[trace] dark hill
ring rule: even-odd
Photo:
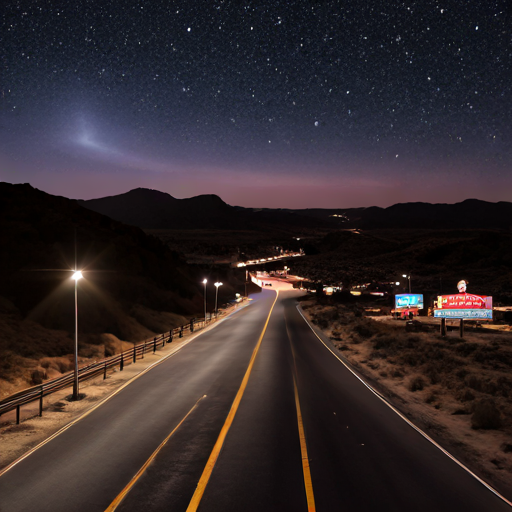
[[[365,229],[416,229],[503,229],[510,230],[512,226],[512,203],[508,202],[493,203],[474,199],[468,199],[462,202],[454,204],[406,203],[396,204],[387,208],[374,207],[333,210],[295,210],[296,213],[318,217],[328,217],[333,214],[343,215],[347,218],[343,223],[343,227]]]
[[[153,229],[174,228],[186,229],[197,228],[222,227],[231,228],[235,223],[233,218],[234,209],[215,195],[202,195],[187,199],[177,199],[166,193],[151,189],[138,188],[123,194],[85,201],[79,199],[78,203],[84,207],[125,223],[143,228]]]
[[[33,188],[29,184],[19,185],[0,183],[0,231],[2,242],[0,254],[0,294],[9,311],[17,310],[19,319],[34,321],[48,329],[62,329],[72,333],[74,329],[74,289],[69,270],[75,266],[74,243],[76,229],[78,267],[84,270],[85,279],[80,282],[79,313],[79,329],[83,334],[94,335],[109,333],[125,340],[137,341],[156,332],[162,332],[184,322],[184,316],[201,310],[202,299],[200,286],[187,265],[158,239],[147,235],[139,228],[125,225],[80,206],[76,201],[50,195]],[[166,194],[155,193],[153,199],[155,203]],[[66,271],[46,270],[41,269],[62,269]]]
[[[124,223],[147,229],[246,229],[250,230],[267,229],[274,230],[301,227],[327,227],[330,219],[319,219],[290,210],[272,209],[258,209],[235,207],[229,205],[216,195],[202,195],[184,199],[177,199],[168,194],[153,190],[139,188],[120,195],[90,200],[78,200],[80,205]]]

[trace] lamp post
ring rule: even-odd
[[[75,401],[79,399],[79,391],[78,368],[78,319],[77,296],[77,288],[78,280],[83,278],[82,271],[75,271],[71,279],[75,280],[75,335],[74,358],[74,372],[73,395],[73,400]]]
[[[207,280],[206,277],[203,281],[204,287],[204,310],[205,326],[206,328],[207,314],[207,305],[206,292],[206,288]]]
[[[215,305],[215,315],[217,318],[218,312],[217,306],[218,290],[219,286],[222,286],[223,283],[221,282],[214,283],[214,284],[216,288]]]
[[[409,283],[409,294],[411,294],[411,275],[409,274],[410,275],[403,274],[402,277],[407,278]]]

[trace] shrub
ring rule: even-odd
[[[379,349],[390,349],[396,342],[397,341],[395,336],[389,334],[383,333],[382,333],[378,335],[377,336],[374,341],[374,348],[378,350]]]
[[[468,374],[468,372],[466,368],[462,368],[456,372],[456,376],[460,379],[463,380]]]
[[[462,356],[466,357],[475,351],[478,347],[479,346],[475,343],[459,343],[455,348],[456,353],[460,354]]]
[[[428,378],[431,384],[435,385],[441,382],[441,378],[436,368],[430,367],[426,370],[425,374]]]
[[[57,361],[57,363],[60,373],[65,373],[73,369],[74,365],[72,361],[68,361],[61,359]]]
[[[465,379],[465,382],[467,386],[477,391],[483,391],[483,384],[482,380],[478,377],[474,375],[467,375]]]
[[[420,376],[419,376],[412,378],[409,382],[408,388],[411,392],[415,392],[419,390],[423,390],[425,386],[425,382],[423,378]]]
[[[436,393],[430,392],[425,399],[425,403],[430,404],[434,402],[437,398],[435,394]]]
[[[406,352],[402,358],[403,363],[404,363],[410,366],[417,366],[417,365],[422,363],[423,362],[422,358],[419,354],[412,352]]]
[[[476,402],[473,409],[473,414],[471,418],[471,424],[473,429],[499,429],[502,425],[501,415],[494,400],[489,398],[485,398]]]
[[[366,339],[372,337],[375,333],[376,332],[372,325],[369,321],[360,321],[356,323],[355,322],[353,329],[361,338],[365,338]]]
[[[501,448],[504,453],[508,453],[512,452],[512,444],[508,443],[503,443],[501,446]]]
[[[31,384],[33,385],[37,385],[42,384],[44,379],[47,379],[47,376],[46,371],[37,369],[31,372]]]
[[[466,389],[460,394],[459,399],[459,400],[463,402],[475,400],[475,396],[470,389]]]

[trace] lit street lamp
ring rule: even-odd
[[[74,358],[74,372],[73,395],[73,400],[75,401],[79,399],[79,392],[78,369],[78,319],[77,296],[77,285],[79,279],[83,278],[82,271],[75,271],[71,279],[75,280],[75,335]]]
[[[206,288],[207,280],[206,277],[203,281],[204,287],[204,310],[205,326],[206,328],[207,314],[207,305],[206,292]]]
[[[411,275],[409,274],[410,275],[403,274],[402,277],[407,278],[409,283],[409,294],[411,294]]]
[[[219,282],[214,283],[214,284],[216,288],[215,305],[215,315],[217,318],[218,311],[217,307],[218,289],[220,285],[221,287],[223,283]]]

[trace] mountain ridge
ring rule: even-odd
[[[151,189],[138,188],[120,195],[90,200],[78,200],[79,204],[119,221],[146,229],[260,229],[266,226],[294,226],[298,227],[378,229],[382,228],[463,229],[512,229],[512,203],[503,201],[494,203],[470,197],[458,203],[432,203],[420,202],[398,203],[385,208],[376,206],[353,208],[324,209],[320,208],[295,209],[277,208],[249,208],[229,205],[218,196],[213,194],[196,196],[179,200],[169,194]]]

